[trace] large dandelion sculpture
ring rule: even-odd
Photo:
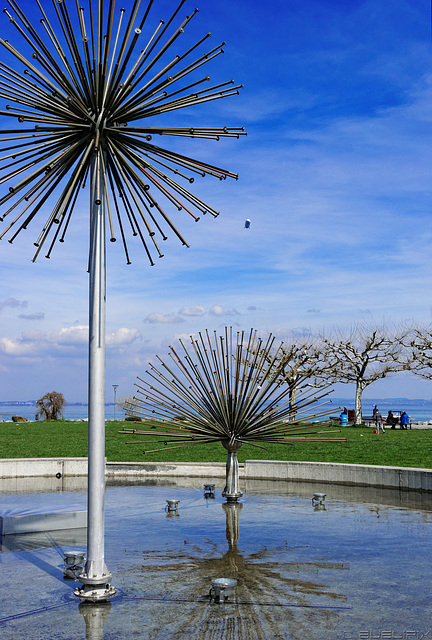
[[[291,420],[293,409],[290,399],[290,388],[279,374],[277,363],[283,351],[283,342],[276,351],[273,347],[275,338],[271,335],[264,341],[252,328],[248,334],[243,331],[233,335],[233,328],[226,328],[223,335],[211,334],[207,331],[191,338],[188,346],[181,339],[179,348],[170,347],[169,363],[158,357],[160,366],[150,365],[145,377],[138,378],[136,395],[129,405],[128,412],[143,418],[160,430],[125,429],[119,433],[152,436],[151,440],[132,441],[127,444],[162,443],[157,449],[145,449],[143,453],[175,448],[220,442],[228,452],[226,468],[226,485],[222,495],[234,503],[242,495],[239,486],[237,451],[244,444],[265,448],[264,443],[293,443],[301,441],[346,441],[346,438],[324,437],[327,431],[321,427],[311,427],[310,422],[331,413],[324,407],[329,391],[322,391],[318,396],[307,387],[300,388],[295,407],[296,420]]]
[[[19,50],[9,40],[0,39],[5,52],[4,62],[0,62],[0,97],[9,102],[0,115],[17,119],[22,127],[7,130],[0,140],[0,183],[9,185],[7,193],[0,198],[0,220],[7,223],[1,235],[11,242],[34,221],[38,214],[46,216],[34,241],[36,249],[33,262],[44,249],[46,258],[50,258],[57,241],[64,242],[82,188],[89,184],[90,202],[89,300],[89,452],[87,560],[80,580],[84,586],[75,593],[81,598],[93,601],[108,599],[115,590],[109,583],[111,577],[104,560],[105,322],[105,274],[106,228],[113,243],[119,237],[128,265],[130,261],[127,239],[135,236],[141,242],[151,264],[154,256],[163,257],[157,239],[165,240],[171,232],[187,244],[165,209],[185,213],[197,221],[201,214],[218,212],[188,190],[195,177],[208,175],[221,179],[238,176],[226,170],[155,143],[155,138],[195,138],[213,140],[244,135],[243,127],[182,127],[163,124],[164,114],[237,94],[241,88],[231,80],[213,85],[203,68],[223,52],[223,43],[212,48],[207,45],[209,33],[190,46],[181,43],[184,30],[197,13],[196,9],[181,19],[182,0],[167,20],[153,20],[151,11],[153,0],[144,3],[134,0],[130,13],[115,6],[115,0],[79,1],[53,0],[51,4],[35,0],[34,12],[26,13],[15,0],[7,0],[10,9],[3,10],[21,43]]]

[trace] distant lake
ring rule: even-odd
[[[33,421],[35,420],[36,410],[35,402],[34,404],[0,404],[0,420],[9,421],[12,419],[12,415],[18,415]],[[67,420],[83,420],[88,419],[88,405],[66,405],[64,413],[64,418]],[[107,403],[105,406],[105,416],[108,421],[114,419],[114,407],[113,403]],[[121,419],[125,416],[124,411],[117,406],[115,411],[116,415],[116,419]]]
[[[374,405],[376,404],[382,415],[385,419],[389,410],[396,411],[406,411],[412,421],[427,421],[432,420],[432,400],[395,398],[387,399],[373,399],[367,398],[362,400],[362,411],[364,416],[372,416]],[[349,409],[354,409],[354,396],[352,399],[342,398],[332,398],[332,405],[341,407],[345,406]]]
[[[370,399],[368,398],[363,400],[363,415],[367,416],[371,416],[375,403],[385,418],[389,410],[398,411],[406,411],[410,417],[412,421],[427,421],[432,420],[432,400],[418,400],[393,398],[391,399]],[[29,403],[24,405],[18,404],[0,404],[0,420],[10,421],[13,415],[19,415],[26,418],[31,421],[35,420],[36,408],[35,403],[31,404]],[[88,418],[88,405],[66,405],[64,416],[66,420],[82,420]],[[354,398],[350,399],[344,398],[337,398],[330,396],[332,401],[330,405],[320,408],[319,411],[330,409],[332,415],[337,415],[341,412],[335,408],[345,406],[349,409],[354,409]],[[107,420],[114,420],[114,406],[112,402],[105,405],[105,415]],[[116,407],[116,419],[121,419],[125,416],[124,412],[118,407]]]

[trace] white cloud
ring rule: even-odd
[[[40,331],[27,331],[22,333],[20,338],[0,338],[0,351],[6,355],[19,357],[26,356],[41,356],[45,354],[60,357],[74,348],[80,355],[87,352],[89,328],[85,325],[77,325],[69,327],[65,327],[55,331],[46,332]],[[140,333],[137,329],[124,327],[106,334],[106,343],[108,348],[117,348],[129,345],[141,337]]]
[[[223,307],[219,305],[214,305],[210,308],[209,313],[212,315],[217,316],[221,316],[225,315],[225,312]]]
[[[0,338],[0,350],[4,355],[13,356],[11,357],[18,356],[18,357],[35,355],[37,352],[36,344],[31,342],[27,342],[22,340],[10,338]]]
[[[89,328],[85,325],[74,325],[76,326],[62,328],[58,331],[50,332],[46,334],[46,340],[51,343],[67,345],[80,345],[88,343],[89,333]]]
[[[220,305],[214,305],[210,308],[209,313],[210,315],[215,316],[221,317],[222,316],[229,316],[240,315],[240,313],[235,309],[227,309]]]
[[[179,314],[181,315],[188,316],[201,316],[205,314],[206,312],[205,308],[201,305],[195,305],[197,306],[189,307],[183,307],[179,310]]]
[[[158,324],[181,323],[185,321],[181,316],[173,314],[151,313],[146,317],[144,321],[151,324]]]
[[[140,332],[136,329],[130,329],[124,327],[112,332],[106,334],[106,343],[108,347],[118,347],[128,345],[137,340],[141,337]]]

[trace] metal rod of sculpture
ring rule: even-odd
[[[120,9],[116,24],[114,0],[98,0],[96,10],[90,0],[85,8],[74,2],[70,11],[66,0],[53,1],[53,18],[48,16],[48,7],[35,0],[42,16],[39,23],[28,18],[16,0],[6,0],[16,16],[4,9],[5,14],[24,42],[24,54],[7,40],[0,40],[7,57],[25,67],[23,73],[0,61],[0,98],[10,102],[0,116],[17,118],[20,123],[32,123],[34,128],[10,129],[0,140],[0,185],[12,180],[7,193],[0,198],[1,221],[12,219],[0,235],[0,239],[10,232],[9,243],[29,226],[54,194],[57,199],[34,243],[37,248],[33,263],[47,242],[46,258],[50,258],[57,240],[63,243],[81,190],[90,181],[89,319],[89,441],[87,561],[80,579],[83,587],[74,591],[81,600],[92,602],[107,600],[114,593],[104,556],[105,363],[106,234],[109,229],[111,243],[116,241],[116,224],[127,262],[131,264],[126,238],[128,232],[142,243],[150,264],[154,265],[151,248],[159,258],[163,256],[156,239],[156,233],[165,241],[171,231],[184,246],[189,246],[159,202],[160,198],[177,212],[184,212],[196,222],[200,218],[192,211],[217,217],[218,212],[183,186],[177,180],[193,183],[195,176],[209,175],[222,180],[239,176],[225,169],[152,143],[153,136],[216,140],[246,135],[242,127],[179,127],[162,125],[162,114],[239,94],[240,86],[232,80],[201,89],[210,79],[209,74],[184,83],[184,79],[223,53],[223,43],[196,57],[196,50],[210,37],[209,32],[185,51],[167,62],[164,57],[197,13],[197,8],[176,28],[171,25],[186,1],[181,0],[167,21],[162,19],[147,32],[147,43],[136,56],[136,48],[154,2],[149,0],[136,27],[141,0],[134,0],[129,20],[124,21],[125,9]],[[151,117],[157,117],[157,126],[151,126]]]

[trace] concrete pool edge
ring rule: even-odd
[[[432,492],[432,469],[425,469],[319,462],[268,461],[260,460],[249,460],[239,465],[240,479],[245,480],[252,479],[326,483],[363,486],[368,486],[427,492]],[[106,462],[106,478],[149,477],[200,477],[204,479],[225,477],[225,463],[110,462]],[[0,459],[0,478],[37,477],[66,477],[87,475],[87,458],[30,458],[28,459]]]

